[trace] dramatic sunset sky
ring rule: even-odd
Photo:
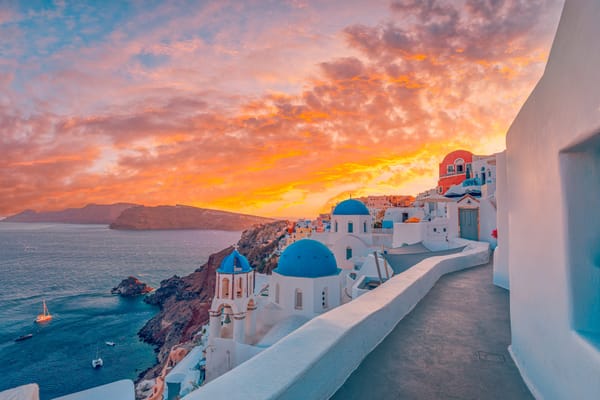
[[[412,194],[436,186],[438,164],[447,152],[461,147],[482,155],[502,150],[508,127],[542,73],[563,4],[561,0],[544,0],[252,1],[95,1],[33,1],[0,2],[0,215],[9,215],[26,209],[51,210],[94,203],[133,202],[149,205],[183,204],[274,216],[312,216],[339,199],[370,194]]]

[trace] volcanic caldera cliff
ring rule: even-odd
[[[135,230],[153,230],[186,229],[228,230],[239,231],[249,228],[254,225],[272,222],[273,219],[256,216],[225,211],[193,207],[182,205],[157,207],[142,206],[130,208],[122,212],[116,220],[110,224],[110,229]]]

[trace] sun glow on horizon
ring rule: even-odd
[[[500,152],[505,146],[505,132],[543,71],[562,4],[559,0],[488,2],[439,2],[432,8],[425,2],[393,0],[368,4],[361,2],[281,2],[270,4],[237,3],[234,8],[219,2],[175,4],[168,2],[82,4],[74,1],[55,2],[42,6],[22,2],[0,7],[0,89],[0,140],[3,156],[0,160],[0,215],[9,215],[28,209],[44,211],[104,203],[129,202],[147,205],[182,204],[274,217],[309,217],[328,210],[332,204],[348,195],[415,194],[436,186],[438,164],[444,155],[460,147],[479,155]]]

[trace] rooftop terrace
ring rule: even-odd
[[[367,356],[358,368],[331,399],[339,400],[374,398],[403,399],[533,399],[522,379],[507,350],[510,341],[509,292],[492,285],[492,263],[483,266],[453,273],[441,277],[434,287],[394,329],[375,350]]]

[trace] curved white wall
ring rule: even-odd
[[[443,274],[489,262],[489,247],[488,243],[468,242],[471,246],[462,253],[426,259],[409,270],[394,277],[377,289],[368,293],[353,301],[315,318],[255,357],[190,394],[188,399],[195,400],[226,397],[231,400],[304,399],[327,399],[334,394],[361,362],[391,331],[395,326],[425,295]],[[253,390],[231,390],[231,388],[249,388]],[[265,371],[270,371],[268,379],[265,379]]]
[[[544,75],[512,124],[507,137],[507,181],[512,195],[502,206],[508,210],[508,231],[512,344],[511,349],[514,358],[531,390],[539,399],[598,399],[600,391],[600,329],[592,323],[599,320],[600,292],[600,258],[598,252],[600,217],[599,206],[600,180],[600,68],[600,0],[567,0]],[[595,295],[582,299],[579,285],[595,285]]]

